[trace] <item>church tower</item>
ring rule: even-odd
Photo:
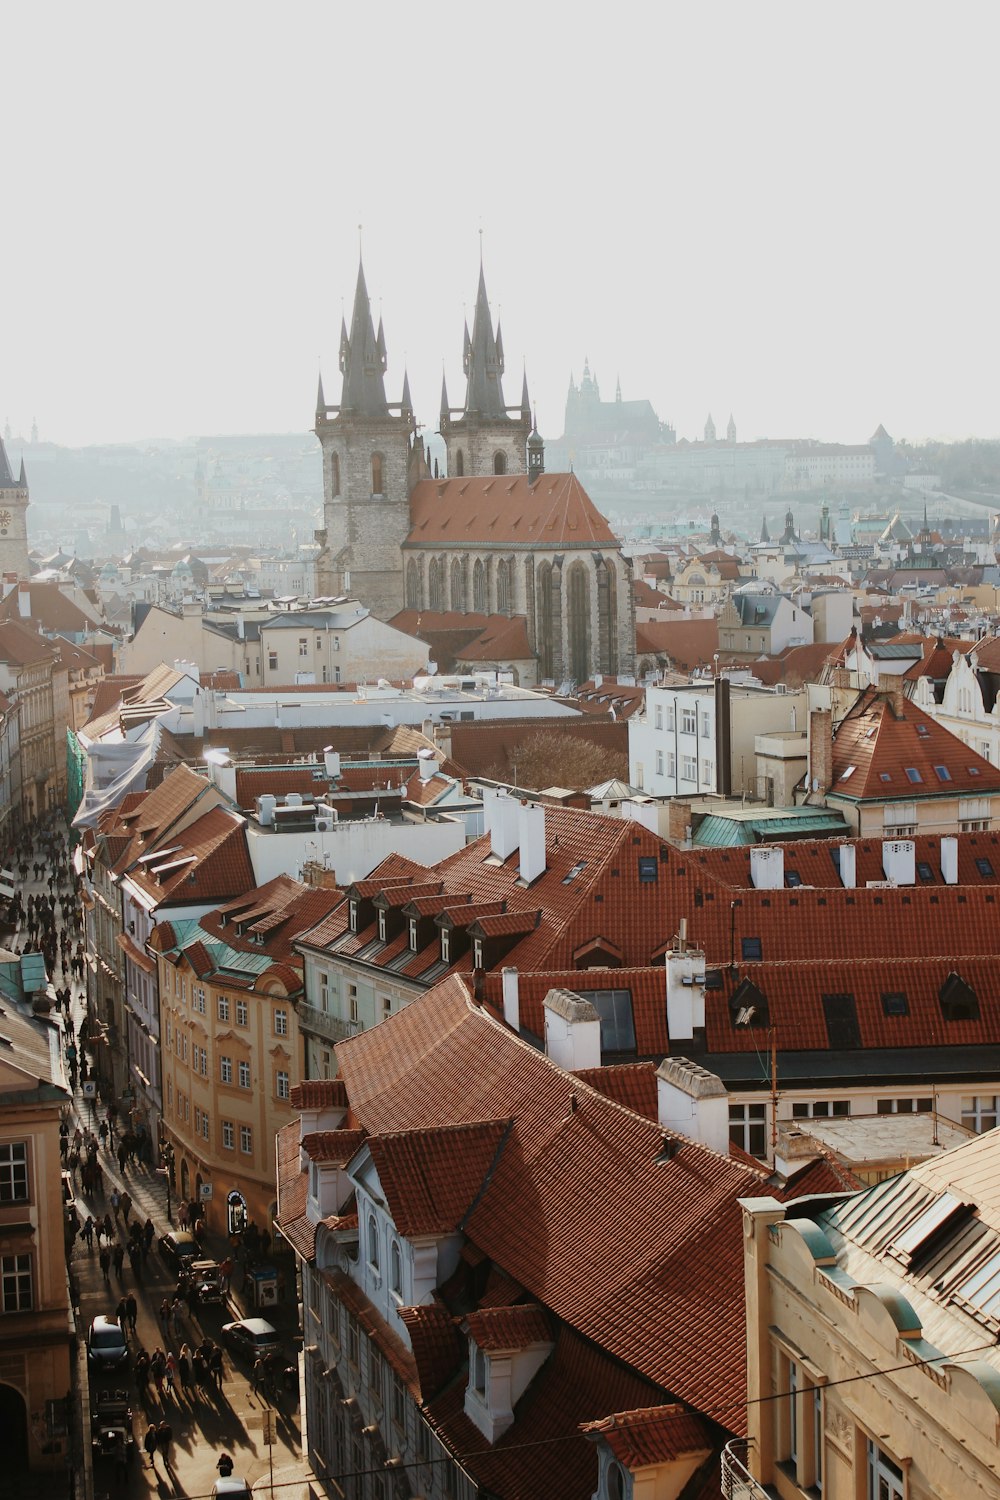
[[[525,473],[527,441],[533,425],[525,375],[520,405],[508,407],[504,402],[502,379],[505,367],[500,323],[493,330],[482,263],[471,337],[466,321],[464,336],[463,368],[468,382],[464,409],[450,408],[443,381],[439,429],[447,447],[448,475],[453,477]]]
[[[23,459],[21,461],[19,476],[15,482],[4,445],[0,439],[0,576],[27,579],[30,575],[26,522],[29,494]]]
[[[425,470],[422,444],[416,442],[414,417],[405,373],[401,402],[388,403],[383,382],[388,362],[382,322],[375,333],[362,263],[359,268],[350,334],[342,319],[339,366],[343,376],[340,405],[327,405],[320,376],[315,429],[323,451],[324,529],[316,535],[322,546],[316,566],[316,589],[318,596],[351,594],[384,620],[398,611],[404,604],[402,546],[409,531],[409,489]]]

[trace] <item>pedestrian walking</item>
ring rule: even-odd
[[[88,1251],[92,1253],[93,1249],[94,1229],[94,1221],[92,1216],[88,1214],[81,1231],[81,1237],[86,1240],[88,1247]]]
[[[169,1455],[173,1437],[172,1428],[166,1420],[162,1420],[157,1426],[157,1446],[164,1459],[165,1464],[169,1467]]]
[[[110,1243],[113,1236],[113,1227],[110,1213],[105,1213],[103,1224],[104,1230],[104,1238]]]
[[[149,1459],[149,1467],[155,1467],[155,1456],[158,1445],[158,1435],[156,1425],[150,1424],[147,1428],[143,1441],[143,1446]]]
[[[259,1354],[255,1359],[252,1372],[251,1389],[254,1393],[258,1392],[265,1376],[265,1368],[263,1358]]]
[[[129,1218],[132,1208],[132,1200],[130,1195],[127,1191],[123,1191],[120,1197],[120,1205],[123,1221],[127,1228],[129,1222]]]
[[[126,1334],[127,1320],[127,1311],[126,1302],[123,1297],[119,1302],[116,1311],[116,1319],[123,1334]]]
[[[179,1296],[175,1295],[170,1309],[173,1334],[175,1338],[179,1338],[182,1328],[182,1322],[184,1305]]]
[[[177,1365],[182,1392],[187,1392],[191,1377],[191,1352],[189,1346],[185,1341],[181,1346],[178,1356]]]
[[[156,1386],[158,1396],[162,1399],[164,1377],[166,1365],[163,1350],[157,1347],[150,1359],[149,1369]]]
[[[102,1275],[105,1284],[109,1284],[109,1274],[111,1263],[111,1256],[106,1246],[101,1248],[99,1262]]]
[[[214,1346],[211,1353],[209,1360],[211,1371],[216,1384],[221,1392],[223,1380],[223,1352],[220,1346]]]
[[[165,1361],[165,1376],[167,1392],[172,1396],[174,1389],[177,1367],[176,1357],[172,1351],[167,1353]]]
[[[134,1335],[136,1333],[137,1323],[137,1300],[134,1294],[130,1292],[125,1299],[126,1316],[129,1328]]]
[[[180,1230],[186,1230],[188,1227],[188,1209],[186,1201],[182,1201],[178,1207],[178,1222]]]
[[[135,1368],[136,1384],[141,1398],[144,1402],[148,1383],[150,1367],[150,1357],[140,1345],[135,1360]]]

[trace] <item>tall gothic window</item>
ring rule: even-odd
[[[463,451],[460,447],[456,452],[455,467],[456,476],[460,477],[464,477],[464,456]]]
[[[371,459],[371,482],[372,494],[378,496],[383,495],[383,458],[382,454],[374,453]]]
[[[428,573],[429,608],[433,611],[440,611],[445,608],[444,591],[444,566],[441,560],[435,556],[430,563]]]
[[[330,473],[331,479],[331,493],[334,497],[340,494],[340,465],[339,456],[336,452],[331,455]]]
[[[501,559],[498,564],[496,578],[497,609],[498,613],[508,613],[511,607],[510,598],[510,567],[506,559]]]
[[[552,569],[550,563],[546,562],[541,565],[538,571],[537,646],[541,676],[543,680],[554,678],[554,637],[552,613],[553,607]]]
[[[590,576],[585,563],[577,562],[570,568],[568,577],[567,600],[569,658],[569,674],[578,684],[586,681],[590,675]]]
[[[493,462],[493,471],[495,475],[504,475],[507,471],[507,463],[506,454],[502,451],[498,451],[494,453]]]
[[[419,571],[416,560],[411,558],[407,563],[406,574],[406,602],[408,608],[415,609],[420,607]]]
[[[473,572],[473,607],[474,611],[486,613],[487,607],[486,572],[482,560],[477,558]]]
[[[454,558],[451,565],[450,606],[452,611],[465,612],[465,603],[462,582],[462,569],[460,559]]]

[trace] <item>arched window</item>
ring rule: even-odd
[[[479,612],[487,612],[486,570],[481,559],[476,559],[473,571],[473,610]]]
[[[586,564],[577,561],[569,570],[567,598],[569,660],[569,674],[578,683],[586,681],[590,675],[590,577]]]
[[[406,603],[408,608],[415,609],[420,608],[419,571],[416,560],[411,558],[407,563],[406,574]]]
[[[510,566],[506,559],[501,559],[498,564],[496,578],[497,609],[498,613],[508,613],[511,607],[510,592],[511,577],[510,572]]]
[[[368,1219],[368,1258],[370,1266],[376,1271],[379,1267],[379,1253],[378,1228],[375,1216],[371,1214]]]
[[[485,1352],[475,1343],[473,1358],[473,1383],[475,1391],[484,1396],[486,1391],[486,1381],[487,1373]]]
[[[330,464],[331,496],[336,496],[340,494],[340,468],[339,455],[332,452]]]
[[[546,562],[541,565],[538,571],[537,650],[542,680],[552,679],[554,675],[554,634],[552,614],[554,599],[551,564]]]
[[[390,1289],[393,1294],[402,1298],[402,1260],[399,1242],[394,1238],[391,1243],[390,1252]]]
[[[428,586],[429,608],[434,611],[440,611],[445,608],[444,593],[444,566],[440,559],[436,557],[430,561],[428,573]]]
[[[507,460],[506,455],[503,451],[499,450],[493,455],[493,471],[495,475],[504,475],[507,471]]]
[[[453,611],[464,612],[465,608],[461,562],[456,558],[452,561],[450,573],[450,606]]]
[[[373,496],[381,496],[383,492],[383,456],[378,453],[374,453],[371,458],[371,488]]]
[[[455,470],[456,476],[460,477],[464,476],[464,455],[462,449],[458,449],[456,453],[455,466]]]

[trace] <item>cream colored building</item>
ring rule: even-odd
[[[316,606],[303,610],[275,611],[260,627],[263,686],[328,684],[408,680],[427,669],[428,645],[380,620],[356,600],[345,600],[329,608]]]
[[[1000,1495],[1000,1351],[996,1348],[1000,1325],[1000,1135],[994,1130],[906,1173],[835,1201],[808,1199],[782,1204],[771,1198],[744,1199],[749,1445],[730,1445],[722,1474],[725,1494],[790,1500],[822,1494],[825,1500],[978,1500]]]

